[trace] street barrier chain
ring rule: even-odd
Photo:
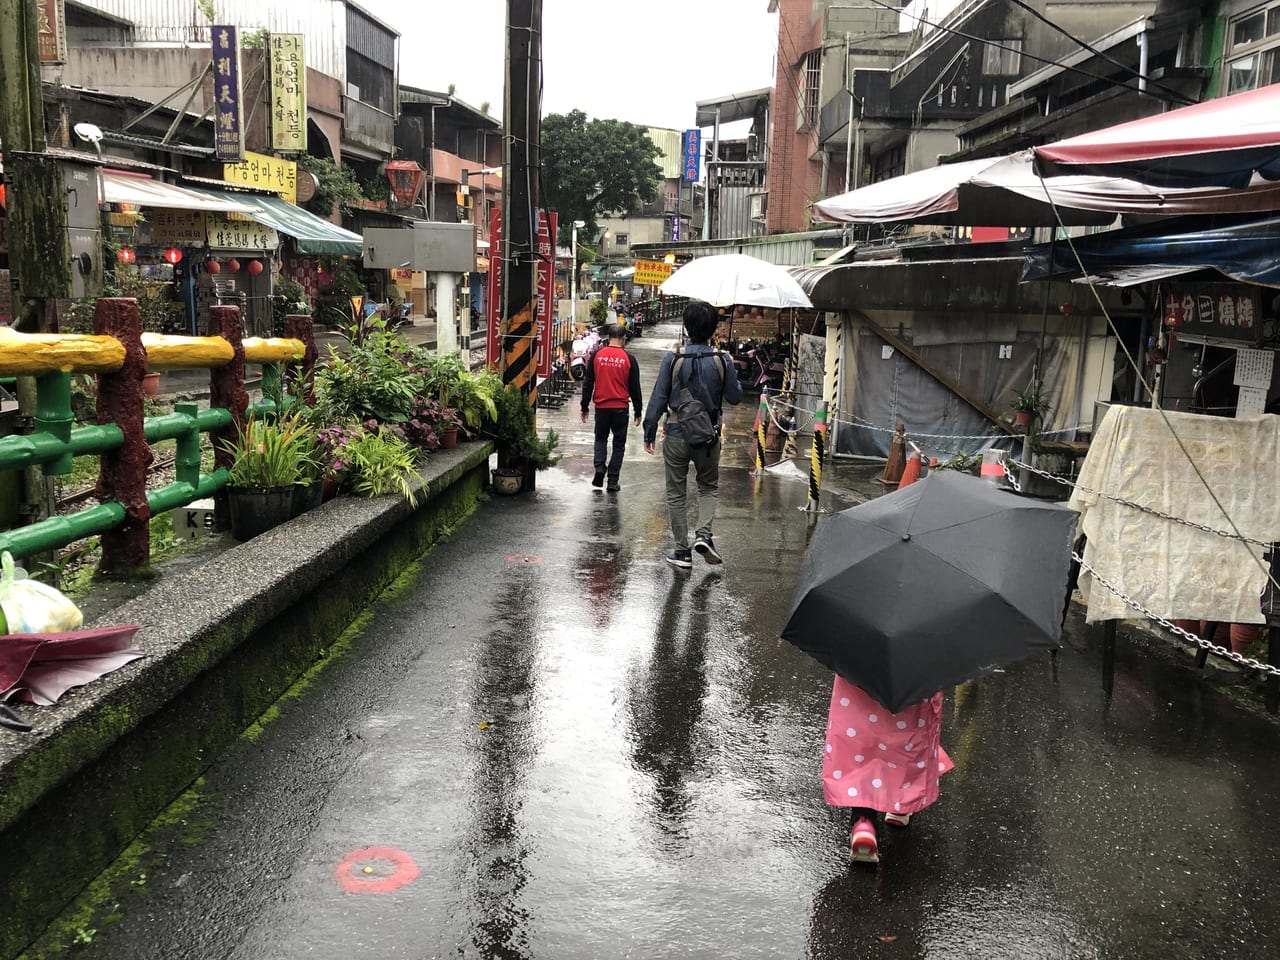
[[[1241,666],[1254,669],[1271,676],[1280,676],[1280,668],[1259,661],[1218,645],[1184,629],[1159,616],[1126,594],[1103,577],[1077,553],[1073,551],[1072,558],[1099,583],[1126,604],[1147,618],[1159,624],[1175,635],[1180,637],[1200,648],[1216,654]],[[1005,476],[1016,493],[1021,491],[1021,486],[1010,470],[1010,464],[1026,466],[1007,459],[1004,463]],[[1037,473],[1043,472],[1032,469]]]
[[[1117,503],[1177,524],[1197,529],[1225,539],[1235,540],[1269,549],[1272,544],[1217,529],[1211,526],[1168,514],[1154,508],[1120,497],[1085,487],[1072,480],[1006,457],[1005,464],[1006,477],[1010,476],[1008,468],[1010,464],[1016,467],[1081,492]]]
[[[1216,654],[1241,666],[1259,671],[1268,675],[1280,677],[1280,668],[1257,660],[1218,645],[1184,629],[1157,615],[1137,601],[1127,595],[1100,575],[1077,553],[1073,552],[1073,559],[1080,563],[1081,569],[1086,571],[1099,583],[1130,607],[1162,626],[1170,632],[1203,649]]]

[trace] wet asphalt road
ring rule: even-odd
[[[937,805],[883,840],[881,868],[848,867],[846,819],[823,806],[819,771],[830,676],[777,638],[810,530],[802,481],[749,476],[744,441],[728,444],[716,533],[726,566],[676,573],[660,559],[668,547],[660,460],[645,455],[633,430],[618,496],[592,491],[589,429],[576,420],[576,400],[543,418],[562,430],[566,461],[540,478],[536,495],[492,500],[422,563],[405,590],[378,603],[355,645],[255,738],[241,742],[209,770],[186,803],[150,832],[142,858],[120,874],[90,938],[67,955],[125,960],[479,958],[1127,958],[1274,957],[1278,953],[1275,725],[1229,706],[1190,673],[1123,646],[1111,703],[1099,689],[1099,650],[1075,616],[1061,656],[1029,661],[948,692],[943,741],[956,763]],[[665,327],[635,343],[651,384]],[[740,409],[739,438],[753,413],[750,399]]]

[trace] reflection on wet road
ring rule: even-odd
[[[195,827],[152,836],[145,892],[125,890],[114,921],[76,955],[143,960],[154,958],[547,958],[1170,958],[1276,956],[1280,919],[1267,907],[1275,877],[1275,727],[1237,714],[1181,670],[1123,662],[1109,708],[1098,688],[1098,654],[1077,624],[1057,662],[1039,658],[949,692],[943,738],[958,767],[944,782],[942,802],[884,841],[881,869],[849,869],[844,817],[823,807],[819,765],[830,676],[777,638],[810,529],[803,482],[747,474],[751,401],[739,409],[723,472],[717,538],[726,566],[669,569],[661,467],[632,431],[619,495],[591,490],[590,437],[571,406],[543,417],[563,430],[566,461],[540,477],[535,496],[494,499],[423,562],[409,589],[380,603],[357,645],[256,740],[243,742],[208,772],[188,819]],[[647,390],[658,361],[651,334],[637,344]]]

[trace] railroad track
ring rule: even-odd
[[[84,489],[77,491],[59,499],[56,504],[57,513],[61,513],[65,510],[77,506],[95,497],[95,486],[91,486]],[[147,471],[149,476],[172,466],[176,460],[172,455],[152,461]]]

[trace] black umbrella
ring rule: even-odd
[[[804,561],[783,637],[896,712],[949,686],[1058,643],[1077,512],[1060,505],[1023,498],[989,482],[945,470],[896,492],[831,516],[816,531]]]

